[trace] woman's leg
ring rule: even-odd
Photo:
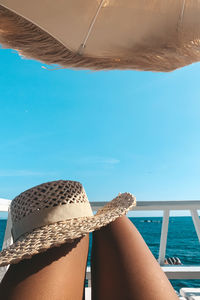
[[[30,259],[24,260],[16,265],[12,265],[8,270],[0,286],[0,299],[3,300],[82,300],[84,293],[84,283],[89,241],[89,236],[87,235],[81,239],[77,239],[72,243],[66,243],[58,247],[52,248],[43,253],[34,256]]]
[[[174,300],[178,299],[170,283],[154,257],[136,228],[128,218],[124,216],[118,219],[107,226],[98,231],[94,232],[93,237],[92,260],[92,300]]]

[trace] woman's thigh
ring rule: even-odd
[[[92,300],[174,300],[178,300],[178,299],[170,283],[154,257],[140,234],[135,227],[127,217],[123,216],[118,219],[107,226],[93,233],[92,266]]]
[[[76,300],[83,300],[84,290],[85,271],[86,267],[89,243],[89,237],[88,235],[80,239],[77,239],[71,243],[65,243],[59,247],[55,247],[48,250],[47,251],[34,256],[30,259],[26,259],[15,265],[10,266],[0,285],[0,299],[3,300]]]

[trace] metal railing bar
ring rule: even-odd
[[[199,216],[197,210],[191,209],[193,210],[190,210],[192,218],[194,225],[199,241],[200,243],[200,221]]]
[[[161,211],[166,209],[175,210],[183,210],[200,209],[200,201],[198,200],[187,200],[181,201],[183,200],[179,201],[139,201],[137,202],[137,206],[132,209],[133,211],[150,210],[159,210]],[[98,201],[100,202],[90,202],[91,205],[93,210],[95,211],[104,206],[108,202],[104,202]]]
[[[135,210],[161,210],[161,211],[166,209],[175,210],[183,210],[200,209],[200,200],[181,200],[179,201],[139,201],[137,202],[137,206],[132,209]],[[7,211],[8,207],[11,202],[11,200],[3,199],[0,198],[0,211]],[[96,202],[90,202],[91,206],[94,211],[99,209],[103,207],[108,202],[104,201],[100,201]]]
[[[168,210],[164,210],[163,214],[162,225],[161,235],[160,242],[159,256],[158,261],[160,265],[163,265],[164,263],[165,256],[166,252],[167,238],[168,232],[169,216],[170,211],[167,209]]]

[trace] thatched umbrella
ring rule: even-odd
[[[69,67],[98,70],[105,69],[130,69],[160,71],[171,71],[200,60],[200,0],[55,0],[0,0],[0,43],[5,47],[16,49],[23,56],[36,59],[48,64],[58,64],[64,67]]]

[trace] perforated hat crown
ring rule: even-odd
[[[71,181],[59,181],[59,184],[56,180],[55,182],[48,182],[35,187],[28,190],[22,193],[13,199],[11,206],[12,220],[14,221],[18,221],[24,217],[36,211],[46,208],[73,203],[81,203],[88,202],[87,196],[83,187],[79,182]]]
[[[22,193],[14,199],[11,204],[12,232],[14,243],[9,247],[0,252],[0,266],[16,263],[23,259],[31,258],[35,254],[45,251],[52,247],[61,245],[66,242],[70,242],[77,238],[81,237],[108,224],[124,214],[136,204],[136,199],[132,194],[128,193],[119,194],[116,198],[109,202],[94,215],[84,189],[81,183],[75,181],[59,180],[60,181],[47,182],[32,188]]]
[[[11,214],[13,226],[12,232],[14,240],[18,239],[23,234],[36,228],[56,222],[74,218],[93,216],[92,210],[89,203],[87,196],[83,187],[79,182],[71,181],[56,181],[42,184],[26,191],[22,193],[13,200],[11,206]]]

